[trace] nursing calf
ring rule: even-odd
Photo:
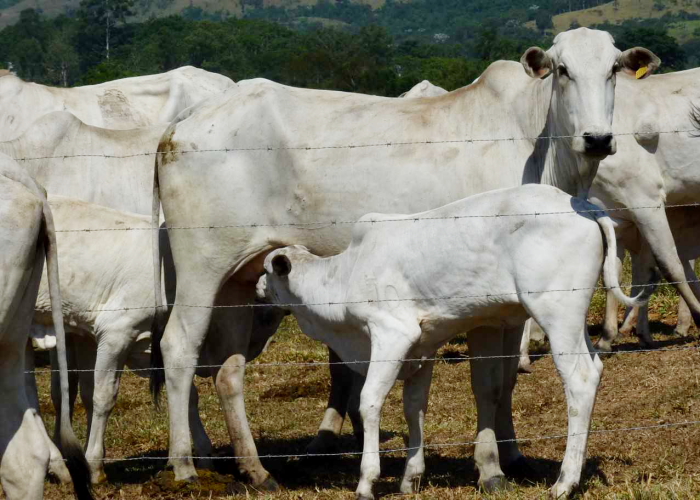
[[[472,359],[472,383],[478,410],[478,430],[475,460],[480,472],[479,484],[487,491],[507,485],[501,467],[523,459],[514,440],[510,399],[516,379],[519,343],[524,322],[531,316],[541,324],[549,339],[554,353],[589,353],[580,355],[554,354],[554,361],[563,380],[568,404],[569,437],[560,475],[552,490],[554,497],[568,496],[580,480],[593,406],[602,367],[586,333],[586,313],[604,260],[604,281],[628,304],[640,303],[641,298],[630,299],[619,290],[614,261],[616,244],[611,220],[592,205],[549,186],[531,185],[495,191],[460,200],[435,210],[412,215],[366,215],[354,227],[350,246],[338,256],[321,259],[298,245],[272,251],[265,259],[265,274],[258,284],[258,294],[270,302],[293,310],[304,333],[326,343],[345,361],[368,360],[372,363],[349,365],[367,378],[359,399],[364,428],[364,448],[357,498],[373,498],[372,485],[379,476],[379,418],[385,398],[398,377],[404,379],[404,410],[409,429],[409,453],[400,491],[413,492],[425,468],[423,450],[423,426],[433,365],[429,360],[442,345],[461,332],[467,331],[469,348]],[[573,212],[569,214],[533,216],[537,212]]]

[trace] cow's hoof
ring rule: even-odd
[[[527,363],[519,363],[518,368],[518,373],[527,374],[531,374],[533,371],[531,364],[529,362]]]
[[[677,335],[681,337],[688,337],[690,336],[688,328],[679,328],[677,327],[674,331],[674,335]]]
[[[270,493],[279,491],[280,487],[276,480],[272,476],[268,476],[261,484],[255,486],[255,489],[264,492]]]
[[[356,493],[356,500],[374,500],[374,496],[373,495],[369,495],[358,493]]]
[[[539,471],[533,467],[525,457],[521,455],[503,468],[504,473],[508,477],[518,479],[525,479],[536,480],[539,476]]]
[[[563,500],[568,499],[575,486],[566,486],[555,484],[550,491],[550,498],[553,500]]]
[[[512,487],[505,476],[506,475],[499,475],[495,476],[480,484],[480,488],[486,493],[492,493],[505,491],[509,491]]]
[[[95,485],[101,484],[107,481],[107,477],[103,469],[99,471],[96,471],[92,473],[91,474],[91,482],[94,486]]]
[[[595,349],[600,352],[604,353],[608,353],[612,352],[612,346],[610,342],[605,340],[599,339],[597,343],[594,346]]]
[[[338,438],[336,434],[327,430],[320,430],[314,439],[306,448],[306,454],[310,456],[331,453],[337,451],[338,443]]]

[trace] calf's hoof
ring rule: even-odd
[[[674,329],[674,334],[679,336],[682,337],[686,337],[690,336],[688,327],[676,327],[675,331]]]
[[[370,494],[370,495],[360,493],[356,493],[356,500],[374,500],[374,495]]]
[[[400,492],[403,494],[417,494],[420,490],[420,485],[422,476],[420,474],[409,479],[403,479],[400,488]]]
[[[280,487],[277,481],[270,475],[261,483],[257,485],[254,485],[257,490],[270,493],[279,491]]]
[[[512,487],[505,476],[506,475],[499,475],[491,478],[485,481],[480,483],[480,488],[486,493],[493,493],[512,490]]]
[[[595,349],[600,352],[606,353],[610,353],[612,350],[612,346],[610,341],[599,339],[594,346]]]

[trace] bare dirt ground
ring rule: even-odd
[[[695,329],[691,338],[674,337],[675,305],[674,293],[664,288],[652,303],[652,329],[660,346],[677,351],[610,355],[604,358],[605,369],[595,408],[587,460],[579,494],[581,498],[659,499],[700,497],[700,424],[645,430],[619,430],[700,420],[700,352]],[[106,442],[108,458],[144,458],[136,461],[118,460],[106,467],[110,482],[95,489],[97,498],[139,500],[233,498],[229,491],[242,491],[244,495],[284,500],[352,498],[359,474],[360,457],[263,459],[265,465],[285,489],[277,494],[263,494],[236,482],[232,460],[217,460],[218,473],[203,473],[203,480],[194,485],[173,484],[169,475],[157,474],[164,469],[167,450],[167,411],[156,411],[149,398],[147,381],[128,372],[123,379],[118,403],[108,428]],[[260,454],[302,454],[317,429],[326,401],[329,379],[326,367],[256,367],[254,363],[248,370],[246,405]],[[565,438],[539,439],[566,433],[566,411],[563,390],[550,356],[536,360],[533,375],[520,375],[514,398],[514,418],[519,438],[531,439],[520,444],[536,475],[515,481],[513,490],[493,498],[516,499],[543,498],[555,480],[564,454]],[[437,364],[425,426],[428,444],[469,442],[475,438],[476,412],[470,388],[466,342],[459,338],[439,351],[444,361]],[[472,457],[473,445],[430,448],[427,452],[427,470],[418,499],[484,498],[476,487],[477,475]],[[326,360],[325,348],[300,333],[290,317],[259,362]],[[210,381],[198,380],[203,420],[221,457],[232,453],[215,392]],[[404,448],[407,431],[402,414],[400,383],[392,392],[385,407],[382,424],[383,449]],[[382,455],[382,477],[376,489],[379,496],[396,496],[406,454],[399,452]],[[53,409],[50,403],[48,372],[39,375],[42,410],[48,427],[52,427]],[[70,498],[70,487],[46,483],[47,499]],[[358,451],[348,421],[338,451]],[[79,404],[75,421],[79,438],[85,441],[85,413]],[[598,295],[592,306],[590,325],[600,324],[602,296]],[[639,348],[636,338],[626,337],[618,340],[617,350],[633,350]]]

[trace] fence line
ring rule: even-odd
[[[466,144],[490,142],[507,142],[526,141],[559,140],[584,137],[583,133],[575,135],[561,135],[526,137],[478,138],[469,138],[442,140],[393,141],[359,144],[345,144],[322,146],[269,146],[230,148],[197,149],[166,151],[155,151],[120,155],[116,154],[94,153],[32,157],[12,158],[16,161],[35,161],[53,159],[82,158],[94,158],[98,157],[112,159],[122,159],[138,157],[174,154],[187,154],[221,152],[225,153],[236,152],[247,152],[308,151],[389,147],[398,146],[454,144]],[[656,134],[678,134],[682,133],[697,134],[699,129],[693,128],[689,129],[678,129],[663,131],[622,132],[612,134],[617,137],[641,134],[646,136]]]
[[[631,207],[623,207],[606,209],[598,208],[582,210],[573,210],[542,212],[502,214],[479,214],[432,217],[417,217],[407,216],[403,218],[373,220],[375,219],[334,220],[311,222],[274,223],[256,223],[191,226],[134,227],[99,228],[57,229],[55,233],[130,231],[179,230],[241,228],[290,227],[302,227],[307,228],[311,226],[329,227],[343,225],[413,222],[446,220],[483,219],[492,218],[527,217],[549,216],[553,215],[592,214],[605,215],[609,212],[615,212],[645,210],[652,210],[699,207],[700,201],[680,204],[662,205],[651,205]]]
[[[398,452],[405,452],[420,449],[420,447],[401,447],[370,452],[358,451],[311,454],[270,454],[251,456],[213,456],[209,457],[195,456],[171,457],[129,457],[96,459],[92,461],[109,463],[118,462],[149,461],[155,460],[184,459],[238,460],[242,459],[257,458],[265,459],[290,458],[334,457],[349,456],[358,456],[366,454],[386,454]],[[683,421],[678,422],[610,429],[591,430],[586,432],[510,439],[496,440],[495,443],[509,443],[514,442],[518,443],[562,439],[582,435],[606,434],[622,432],[629,432],[651,430],[659,430],[700,424],[700,421]],[[423,449],[433,449],[468,446],[472,445],[493,443],[495,441],[468,441],[464,442],[424,444]]]
[[[440,362],[451,363],[457,360],[461,362],[465,361],[495,359],[519,358],[521,354],[483,356],[464,356],[457,358],[431,357],[385,360],[364,360],[329,362],[325,361],[299,362],[269,362],[261,363],[253,362],[240,365],[226,364],[194,365],[171,367],[154,367],[130,369],[69,369],[68,372],[80,373],[91,372],[133,372],[137,373],[142,372],[178,370],[204,368],[209,369],[226,367],[237,368],[243,367],[256,369],[260,368],[293,366],[294,367],[324,367],[334,365],[359,365],[375,363],[381,363]],[[609,352],[583,352],[529,353],[530,358],[541,358],[559,356],[575,356],[597,354],[601,356],[609,355],[659,353],[690,351],[700,351],[700,345],[653,349],[649,348],[643,349],[621,350]],[[37,369],[23,372],[27,374],[41,374],[58,373],[59,369]]]
[[[308,303],[288,303],[276,304],[259,302],[246,304],[216,305],[198,305],[174,303],[163,304],[159,306],[155,305],[113,308],[89,309],[69,312],[74,314],[98,312],[119,312],[137,310],[143,310],[175,307],[211,309],[234,309],[274,307],[283,309],[292,308],[328,306],[351,305],[383,303],[416,302],[424,302],[467,299],[484,298],[488,299],[496,297],[517,296],[550,293],[556,293],[621,289],[627,288],[624,286],[612,287],[604,286],[583,287],[564,289],[554,289],[534,291],[519,291],[483,294],[460,295],[385,299],[372,299],[349,301],[335,301]],[[675,285],[685,283],[689,284],[700,283],[700,279],[695,280],[668,281],[628,286],[634,288],[657,287],[663,285]],[[35,309],[35,311],[47,313],[52,310],[48,309]]]

